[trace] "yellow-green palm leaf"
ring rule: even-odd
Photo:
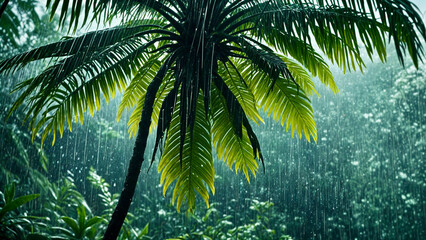
[[[197,102],[195,121],[192,137],[189,128],[185,136],[182,160],[180,160],[179,152],[180,140],[180,124],[179,107],[176,107],[168,132],[163,155],[159,163],[158,169],[161,174],[161,184],[163,184],[163,194],[165,194],[170,185],[175,181],[172,200],[176,205],[178,212],[185,201],[187,210],[191,211],[195,208],[196,192],[203,198],[208,206],[209,193],[207,185],[214,195],[214,170],[211,145],[210,128],[210,121],[206,119],[201,95]]]
[[[235,168],[236,172],[243,171],[246,177],[248,182],[250,182],[249,171],[255,176],[258,169],[258,166],[256,158],[253,153],[253,149],[251,144],[245,127],[242,128],[242,137],[240,137],[236,134],[236,130],[230,120],[231,118],[226,106],[226,99],[220,95],[218,88],[214,88],[212,91],[212,120],[213,118],[212,133],[213,145],[215,146],[219,159],[223,159],[231,169]]]

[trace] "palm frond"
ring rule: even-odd
[[[121,18],[125,22],[135,21],[135,19],[148,18],[154,16],[163,15],[164,18],[171,16],[177,17],[178,16],[170,7],[172,3],[167,1],[166,3],[154,0],[132,0],[128,1],[112,0],[76,0],[72,1],[66,0],[48,0],[45,7],[49,9],[51,18],[57,13],[59,14],[59,26],[64,28],[67,24],[69,30],[75,32],[78,28],[95,22],[99,25],[101,23],[110,23],[115,18]],[[171,17],[169,21],[174,20]]]
[[[318,77],[321,82],[332,90],[335,94],[339,92],[338,88],[335,82],[331,71],[328,65],[312,46],[312,45],[304,41],[299,38],[272,28],[264,27],[262,32],[267,36],[265,38],[266,42],[285,55],[291,56],[293,58],[303,65],[314,77]],[[347,64],[342,60],[348,60],[345,58],[339,57],[338,54],[347,50],[350,55],[354,56],[354,60],[349,64],[355,68],[354,64],[357,64],[358,67],[362,69],[364,62],[360,57],[360,53],[351,48],[347,47],[344,42],[337,42],[333,39],[329,39],[324,41],[324,43],[319,45],[324,47],[323,51],[332,54],[328,57],[331,59],[337,58],[339,62],[338,65]],[[254,33],[257,37],[259,33]]]
[[[385,33],[389,34],[390,38],[394,40],[398,55],[401,61],[407,48],[416,67],[418,61],[424,55],[420,37],[426,40],[426,31],[421,17],[417,9],[407,0],[391,0],[369,1],[370,7],[361,1],[352,1],[351,5],[349,0],[344,1],[346,5],[338,4],[334,1],[325,1],[321,4],[308,0],[303,2],[293,3],[287,3],[283,1],[270,1],[250,7],[250,14],[241,19],[240,23],[229,31],[233,31],[243,25],[249,23],[253,25],[269,28],[273,27],[279,31],[284,32],[307,42],[311,41],[310,33],[314,33],[318,44],[321,49],[325,49],[328,56],[332,56],[335,61],[342,64],[341,67],[352,66],[347,63],[356,63],[356,56],[349,54],[359,52],[360,41],[371,56],[374,52],[383,60],[386,56]],[[342,46],[344,51],[337,49],[326,40],[332,38]],[[419,36],[415,30],[414,23],[418,23]],[[339,51],[335,54],[330,54],[329,51]],[[358,3],[358,7],[353,7],[354,3]],[[379,17],[375,17],[377,9]],[[408,26],[408,31],[403,29]],[[349,8],[348,4],[354,8]]]
[[[389,35],[389,40],[393,40],[400,62],[404,64],[404,56],[408,50],[415,66],[418,67],[419,61],[422,61],[423,51],[423,42],[426,38],[426,30],[420,10],[409,0],[340,0],[340,6],[349,9],[354,9],[363,12],[369,12],[384,25],[389,26],[386,30]],[[332,6],[336,3],[331,0],[321,0],[316,2],[323,7],[328,6]],[[368,37],[374,38],[374,35]]]
[[[175,181],[172,200],[176,205],[178,212],[185,201],[186,207],[188,211],[194,211],[196,192],[203,198],[208,206],[209,193],[208,192],[207,185],[214,195],[214,170],[211,146],[210,127],[210,123],[205,117],[202,95],[200,94],[197,102],[195,122],[194,123],[193,136],[190,137],[189,128],[186,134],[182,157],[182,164],[180,158],[180,140],[181,136],[180,129],[180,105],[176,106],[167,136],[164,152],[159,164],[158,169],[161,174],[161,184],[163,184],[163,194],[165,194],[170,185]]]
[[[52,144],[55,142],[56,132],[58,129],[62,137],[66,121],[70,130],[72,130],[72,118],[75,117],[75,121],[83,124],[84,112],[88,109],[92,116],[95,109],[100,109],[101,92],[107,101],[111,96],[114,97],[117,89],[120,90],[125,88],[127,80],[132,75],[133,69],[137,69],[143,62],[146,46],[139,47],[137,44],[120,44],[119,46],[110,48],[109,51],[93,55],[83,61],[78,61],[78,67],[67,70],[67,68],[62,69],[62,64],[54,65],[54,67],[63,70],[67,73],[58,76],[50,74],[46,75],[43,73],[36,78],[26,81],[28,85],[19,101],[15,103],[11,111],[15,109],[33,92],[38,91],[30,99],[29,110],[26,118],[31,118],[31,123],[33,130],[33,138],[42,128],[42,142],[44,141],[48,133],[52,132],[54,137]],[[50,79],[55,79],[54,83]],[[47,83],[44,85],[39,83]]]
[[[291,75],[287,68],[286,63],[281,59],[271,50],[262,44],[257,42],[255,43],[262,48],[259,48],[255,46],[243,37],[239,36],[234,38],[229,37],[235,42],[240,45],[242,52],[247,55],[247,57],[253,64],[264,72],[268,74],[269,78],[275,81],[280,75],[287,79],[292,79]]]
[[[0,72],[4,72],[7,73],[18,69],[33,61],[49,58],[56,58],[74,55],[78,53],[85,53],[80,55],[89,55],[95,52],[101,51],[112,45],[126,41],[135,36],[142,31],[154,28],[158,28],[162,21],[150,21],[151,24],[147,25],[141,25],[133,27],[123,26],[97,31],[90,32],[78,37],[73,38],[39,47],[24,53],[16,55],[0,62]]]
[[[219,75],[223,78],[224,82],[235,97],[238,101],[247,116],[252,120],[257,123],[262,122],[263,124],[263,120],[258,112],[257,105],[256,101],[251,91],[248,87],[245,81],[240,72],[241,70],[237,69],[231,59],[227,59],[229,60],[219,65],[221,67],[219,71]]]
[[[149,86],[149,82],[153,79],[156,73],[160,69],[161,63],[155,56],[154,58],[150,57],[150,59],[145,61],[145,63],[138,71],[135,76],[134,76],[125,90],[117,112],[117,122],[120,119],[125,109],[129,109],[133,107],[138,101],[146,92],[147,87]]]
[[[155,76],[159,69],[160,69],[161,63],[156,57],[151,57],[146,60],[144,65],[137,72],[128,85],[125,90],[117,112],[117,121],[119,121],[125,109],[132,109],[136,104],[136,108],[133,111],[128,123],[129,126],[132,126],[129,129],[129,138],[135,135],[137,131],[138,126],[141,116],[143,104],[147,88],[148,88],[149,84]]]
[[[241,135],[239,136],[238,131],[233,123],[231,114],[230,114],[227,106],[228,102],[222,95],[217,87],[212,87],[212,107],[211,111],[213,123],[211,128],[213,144],[216,149],[219,159],[223,159],[231,170],[234,166],[237,173],[241,170],[245,175],[248,182],[250,182],[250,176],[249,171],[255,178],[258,167],[255,154],[253,156],[253,148],[248,137],[246,128],[243,126],[241,130]]]
[[[297,62],[289,58],[284,56],[280,56],[286,64],[295,81],[303,90],[307,95],[312,96],[314,92],[316,95],[320,96],[316,89],[315,85],[309,73]]]
[[[267,74],[251,68],[249,63],[241,62],[247,66],[239,66],[244,69],[243,74],[244,78],[249,80],[248,84],[260,106],[263,107],[268,116],[272,115],[273,119],[279,122],[283,125],[286,124],[286,128],[287,132],[291,126],[292,137],[296,131],[300,138],[304,135],[309,142],[311,136],[315,142],[317,138],[316,125],[314,120],[313,111],[310,100],[306,95],[303,89],[300,89],[293,81],[280,77],[274,84],[272,80],[268,78]]]

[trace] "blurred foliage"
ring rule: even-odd
[[[9,1],[6,6],[5,11],[1,17],[0,22],[1,43],[5,45],[11,44],[14,48],[20,46],[22,36],[25,31],[29,29],[27,26],[32,24],[32,28],[36,28],[40,23],[40,18],[36,10],[36,6],[39,1],[25,0]]]
[[[39,197],[39,194],[34,194],[21,196],[15,198],[15,184],[14,183],[5,186],[4,193],[0,191],[0,239],[25,239],[24,236],[32,231],[34,217],[29,216],[24,213],[17,212],[17,209],[24,205],[30,201],[35,199]]]
[[[255,214],[255,218],[251,219],[243,219],[245,218],[244,214],[240,214],[234,211],[233,215],[238,215],[244,224],[239,226],[234,225],[232,221],[233,216],[221,213],[219,204],[215,204],[218,206],[213,206],[206,210],[204,216],[190,215],[194,220],[194,227],[185,234],[176,238],[172,238],[168,240],[187,239],[204,239],[208,240],[215,239],[245,239],[249,240],[260,239],[264,240],[275,239],[293,239],[288,235],[284,234],[286,227],[285,227],[282,214],[276,211],[272,202],[261,202],[257,200],[245,199],[251,203],[250,208]]]
[[[27,189],[32,188],[36,191],[40,191],[40,187],[44,184],[48,176],[50,162],[47,153],[40,149],[40,139],[38,136],[33,142],[31,139],[31,132],[24,123],[25,115],[23,108],[19,109],[14,115],[7,119],[7,112],[17,97],[10,94],[11,89],[18,81],[19,77],[29,78],[33,74],[43,67],[43,63],[34,64],[32,69],[21,70],[16,74],[12,76],[0,76],[0,147],[1,151],[0,158],[0,187],[10,183],[17,181],[23,190],[22,194],[28,194]],[[0,39],[0,54],[1,58],[25,51],[31,47],[38,46],[50,41],[59,39],[59,34],[55,29],[55,25],[57,18],[52,19],[53,23],[50,23],[48,15],[41,15],[36,11],[40,3],[38,1],[18,0],[9,2],[0,20],[0,32],[2,32]]]
[[[58,17],[54,16],[51,23],[49,14],[40,14],[42,7],[40,1],[35,0],[17,0],[13,1],[10,1],[6,7],[5,11],[0,19],[0,56],[3,58],[19,53],[52,41],[59,40],[59,36],[57,30]]]
[[[7,100],[11,99],[5,93],[0,91],[0,96],[2,100],[0,104],[0,133],[2,137],[0,139],[0,145],[2,154],[0,154],[0,186],[13,181],[11,180],[18,180],[30,184],[40,184],[40,181],[45,178],[46,172],[47,174],[49,162],[45,152],[40,149],[40,145],[37,141],[33,142],[31,140],[31,132],[20,123],[24,116],[21,112],[17,113],[13,118],[8,121],[4,121],[6,113],[5,109],[11,103]]]

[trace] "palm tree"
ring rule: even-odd
[[[194,210],[197,192],[208,205],[209,193],[214,193],[214,172],[212,148],[216,149],[219,158],[224,160],[230,168],[244,173],[248,181],[258,170],[258,161],[263,162],[260,145],[250,124],[263,122],[258,111],[262,109],[294,134],[316,141],[317,135],[310,98],[316,91],[312,78],[316,77],[335,93],[339,92],[328,65],[319,52],[344,70],[361,70],[365,67],[362,54],[378,56],[381,61],[386,61],[387,38],[392,41],[401,62],[407,52],[417,67],[423,56],[422,40],[426,38],[426,30],[417,8],[408,0],[155,0],[106,1],[76,0],[72,1],[48,0],[47,5],[51,13],[60,12],[60,26],[67,24],[71,31],[92,23],[98,24],[120,19],[120,26],[92,32],[37,48],[4,60],[0,64],[0,72],[11,73],[35,60],[50,59],[49,66],[37,76],[19,83],[16,88],[21,94],[11,109],[10,114],[24,103],[34,139],[40,132],[42,143],[50,133],[54,142],[58,131],[61,137],[66,126],[72,132],[73,121],[83,123],[83,115],[88,109],[91,114],[100,109],[102,96],[108,101],[118,91],[124,91],[117,120],[125,109],[134,109],[129,121],[129,134],[136,137],[133,153],[120,199],[103,239],[113,239],[117,237],[130,205],[142,164],[149,132],[156,128],[155,149],[150,161],[152,165],[158,148],[163,148],[159,165],[164,192],[174,183],[173,199],[178,211],[184,204],[188,212]]]

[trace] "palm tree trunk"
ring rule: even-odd
[[[3,14],[8,4],[9,0],[5,0],[0,8],[0,20],[1,18],[1,17]]]
[[[153,110],[153,103],[154,103],[156,94],[161,83],[161,79],[154,78],[147,90],[141,118],[139,125],[138,133],[136,138],[132,156],[130,160],[128,171],[125,181],[124,186],[117,205],[104,235],[103,240],[115,240],[118,236],[130,206],[133,197],[143,161],[144,161],[144,153],[146,148],[147,140],[149,133],[149,128],[151,124],[151,118]]]

